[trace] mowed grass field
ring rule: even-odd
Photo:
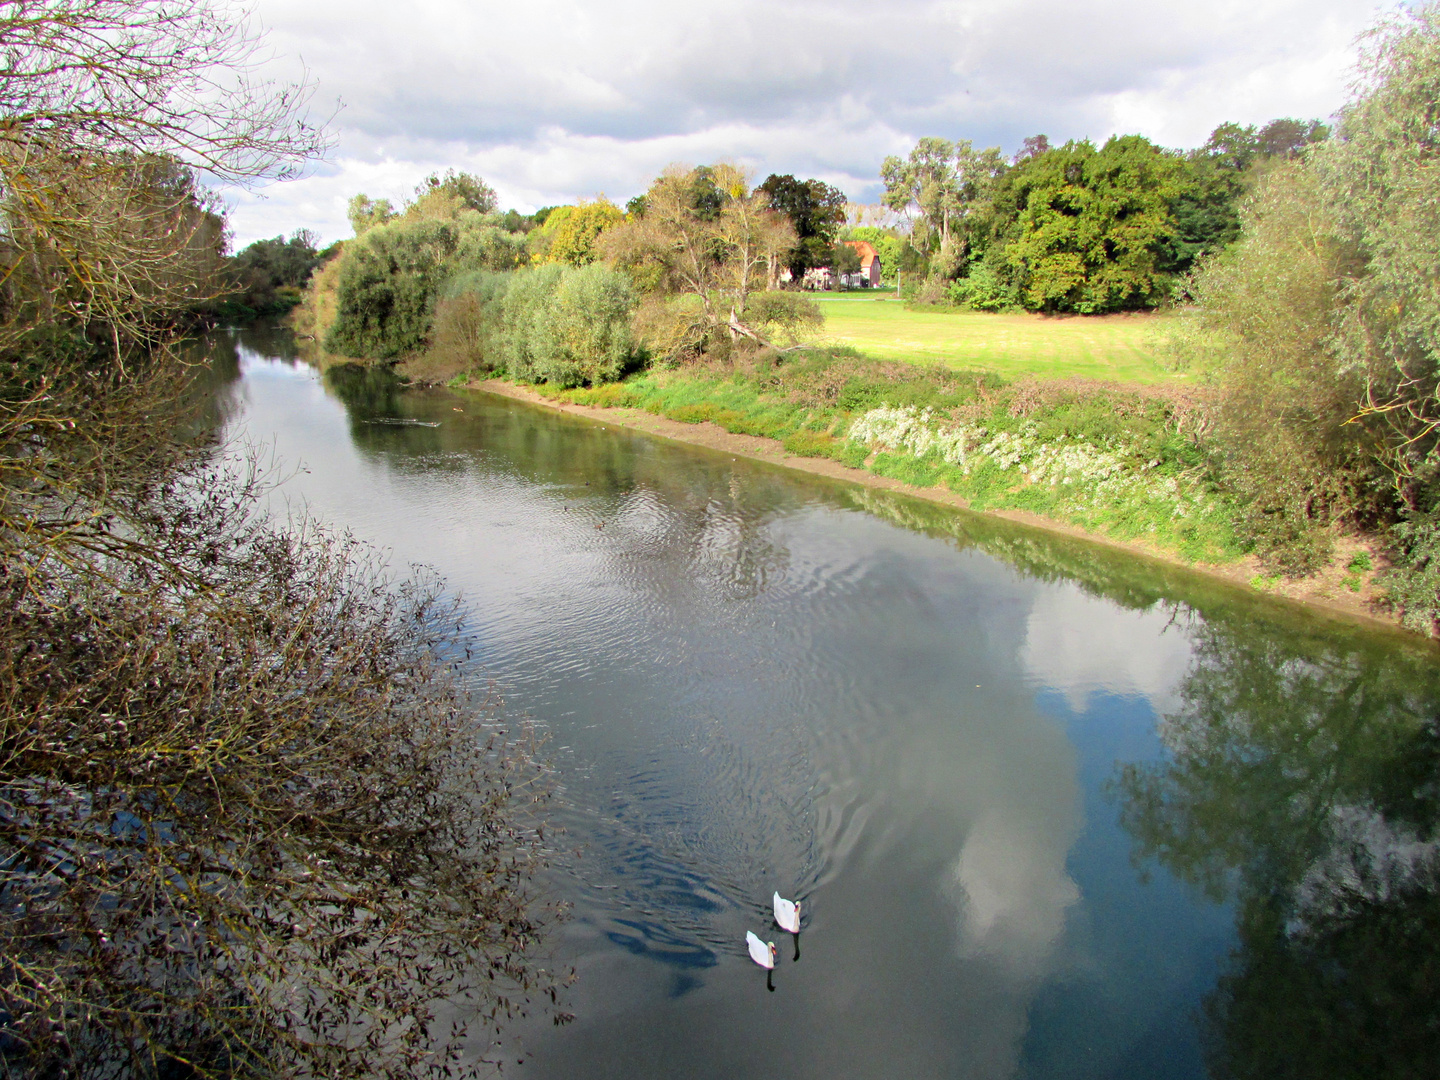
[[[1074,377],[1135,383],[1186,381],[1189,377],[1165,370],[1158,356],[1167,316],[1152,314],[1054,317],[1025,314],[996,314],[979,312],[908,310],[903,301],[867,294],[816,297],[827,318],[817,342],[851,346],[872,357],[924,364],[940,363],[956,369],[989,369],[1008,379],[1027,374],[1060,378]]]

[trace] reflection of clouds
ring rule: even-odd
[[[1296,891],[1297,910],[1289,929],[1294,934],[1313,928],[1313,923],[1344,917],[1360,906],[1392,902],[1408,891],[1434,892],[1440,885],[1440,838],[1421,839],[1409,822],[1392,822],[1371,807],[1341,806],[1331,810],[1334,837],[1328,851],[1310,867]]]
[[[1185,618],[1159,606],[1143,611],[1124,610],[1109,601],[1090,596],[1071,583],[1045,589],[1038,594],[1029,616],[1020,659],[1035,680],[1064,692],[1072,711],[1085,712],[1090,691],[1146,696],[1157,713],[1166,712],[1176,704],[1174,693],[1190,664],[1193,647]]]
[[[961,917],[960,932],[962,955],[988,957],[1013,977],[1027,981],[1043,973],[1064,929],[1066,910],[1079,900],[1079,890],[1064,866],[1073,830],[1054,827],[1062,822],[1042,822],[1050,828],[1027,828],[1031,823],[990,811],[970,830],[953,871]]]

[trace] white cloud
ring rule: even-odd
[[[761,172],[784,171],[823,177],[861,199],[876,196],[879,161],[928,133],[1014,148],[1023,136],[1044,130],[1054,141],[1136,131],[1171,145],[1193,145],[1220,121],[1259,122],[1279,115],[1328,116],[1343,102],[1354,36],[1375,20],[1375,8],[1352,0],[1231,0],[1203,5],[1142,0],[897,0],[881,5],[869,0],[719,0],[680,7],[657,0],[531,0],[523,5],[424,0],[401,5],[364,0],[261,0],[258,10],[285,71],[305,63],[318,85],[318,100],[344,99],[334,160],[307,179],[233,198],[237,242],[311,226],[330,239],[347,233],[342,204],[359,189],[373,196],[402,197],[427,171],[452,166],[477,170],[513,205],[526,208],[605,192],[622,199],[643,189],[656,170],[673,160],[739,159]]]
[[[1145,611],[1131,611],[1087,594],[1075,584],[1049,586],[1037,598],[1027,620],[1026,636],[1020,658],[1034,680],[1064,693],[1073,712],[1084,712],[1091,692],[1146,696],[1157,716],[1169,711],[1178,703],[1177,690],[1192,661],[1194,646],[1185,617],[1178,618],[1160,605]]]

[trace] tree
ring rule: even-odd
[[[935,249],[947,252],[955,266],[950,269],[956,273],[969,239],[964,229],[973,213],[988,202],[994,182],[1005,173],[1006,166],[998,146],[977,151],[968,139],[956,142],[932,137],[921,138],[905,161],[893,156],[887,157],[882,165],[881,177],[886,187],[883,202],[900,213],[916,206],[929,228],[923,241],[929,254]],[[956,243],[952,245],[952,228],[957,230]]]
[[[1434,103],[1440,96],[1440,6],[1430,3],[1412,13],[1390,17],[1369,37],[1362,58],[1360,94],[1340,112],[1337,138],[1317,148],[1311,158],[1323,184],[1339,240],[1363,255],[1362,260],[1340,282],[1333,349],[1340,368],[1362,372],[1366,384],[1362,414],[1385,439],[1384,461],[1405,507],[1426,513],[1440,504],[1440,298],[1433,289],[1434,267],[1440,263],[1440,150],[1434,135]]]
[[[231,290],[225,298],[222,313],[241,318],[283,313],[299,303],[302,289],[321,260],[317,247],[318,237],[312,230],[300,229],[288,239],[282,236],[253,242],[226,262],[225,271]]]
[[[471,211],[482,215],[494,213],[498,205],[498,197],[492,188],[476,175],[449,169],[443,174],[431,174],[419,183],[405,212],[413,216],[452,219],[457,217],[464,211]]]
[[[855,248],[848,243],[842,242],[833,246],[828,263],[836,275],[847,275],[857,273],[861,267],[861,259]]]
[[[366,227],[343,249],[335,279],[334,316],[328,327],[320,327],[326,350],[345,356],[390,360],[423,348],[429,338],[433,309],[438,292],[449,277],[479,270],[509,271],[525,260],[527,244],[525,234],[504,229],[504,218],[494,212],[494,192],[478,177],[451,171],[443,177],[431,176],[417,187],[416,198],[398,215],[389,214],[387,203],[373,204],[362,195],[350,203]]]
[[[258,75],[258,41],[243,22],[232,22],[206,0],[11,0],[0,14],[0,50],[7,62],[0,88],[0,190],[7,226],[2,258],[10,297],[0,335],[0,352],[39,327],[61,320],[88,337],[109,337],[112,349],[150,342],[168,320],[215,286],[215,278],[179,271],[179,253],[202,243],[209,205],[192,178],[195,171],[215,180],[241,184],[291,175],[326,147],[326,136],[304,113],[310,90],[304,85],[275,85]],[[17,302],[17,290],[40,300],[60,276],[68,284],[63,306]],[[156,169],[171,170],[177,182],[154,183]]]
[[[1275,164],[1297,157],[1307,147],[1328,138],[1328,128],[1319,122],[1282,118],[1270,122],[1260,129],[1226,122],[1214,129],[1203,146],[1187,154],[1189,179],[1171,204],[1177,228],[1162,256],[1162,265],[1168,272],[1187,273],[1201,256],[1218,251],[1239,239],[1241,231],[1241,203]]]
[[[390,201],[386,199],[373,200],[363,193],[358,193],[350,199],[347,209],[348,219],[357,238],[374,226],[387,223],[397,215]]]
[[[623,222],[624,213],[603,196],[593,202],[580,204],[563,217],[554,229],[546,255],[549,260],[577,267],[592,264],[598,257],[597,240],[604,231]]]
[[[0,7],[0,194],[4,272],[0,314],[0,647],[7,664],[0,718],[0,1053],[6,1074],[30,1076],[412,1076],[421,1068],[459,1068],[465,1027],[500,1022],[527,986],[553,990],[528,961],[540,926],[525,883],[539,853],[540,834],[511,797],[536,771],[496,739],[456,668],[455,612],[434,582],[394,583],[362,547],[302,523],[278,529],[262,515],[263,483],[233,473],[216,452],[214,424],[195,405],[193,369],[172,346],[185,310],[215,284],[224,228],[197,177],[253,182],[291,175],[326,144],[303,114],[306,88],[268,85],[250,65],[261,41],[204,0],[15,0]]]
[[[732,342],[742,338],[759,343],[769,343],[747,314],[751,294],[765,290],[772,262],[795,244],[795,232],[784,216],[769,208],[766,193],[750,191],[744,174],[730,165],[690,169],[670,168],[645,193],[644,212],[605,233],[602,246],[610,259],[649,283],[658,294],[682,297],[684,302],[670,306],[665,330],[657,336],[665,353],[699,347],[721,335]],[[779,311],[772,303],[766,311]]]
[[[1385,579],[1408,624],[1430,632],[1440,612],[1436,573],[1440,537],[1440,301],[1431,284],[1440,255],[1440,190],[1433,104],[1440,95],[1440,7],[1432,3],[1383,20],[1365,41],[1355,95],[1341,112],[1334,137],[1299,151],[1295,143],[1321,133],[1320,126],[1287,120],[1270,125],[1267,145],[1280,151],[1256,188],[1241,241],[1195,275],[1199,318],[1223,373],[1222,423],[1238,432],[1255,429],[1255,413],[1266,412],[1267,443],[1262,447],[1241,436],[1229,444],[1227,467],[1239,490],[1253,492],[1255,519],[1276,522],[1260,533],[1262,552],[1283,569],[1304,572],[1324,558],[1330,527],[1339,522],[1391,528],[1396,566]],[[1271,432],[1277,445],[1294,452],[1270,454]]]
[[[598,264],[577,268],[555,262],[517,272],[504,296],[502,322],[506,372],[514,378],[563,386],[594,385],[618,379],[635,357],[635,347],[630,318],[638,301],[632,285],[624,274]]]
[[[1160,250],[1176,231],[1170,205],[1184,183],[1183,163],[1140,136],[1113,137],[1098,152],[1088,141],[1074,142],[1023,162],[1006,176],[995,200],[999,235],[990,242],[986,261],[1010,281],[1031,310],[1097,313],[1153,305],[1164,295],[1169,282],[1160,264]]]
[[[1023,139],[1021,148],[1013,157],[1011,163],[1017,166],[1024,161],[1041,156],[1049,151],[1051,147],[1048,136],[1041,134],[1028,136]]]
[[[789,174],[772,174],[756,189],[768,196],[768,208],[786,216],[795,232],[797,243],[779,259],[789,271],[792,279],[798,282],[810,268],[825,265],[838,231],[846,219],[846,200],[842,191],[815,179],[801,181]]]

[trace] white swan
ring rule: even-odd
[[[747,931],[746,939],[750,956],[754,962],[768,970],[774,970],[776,950],[774,944],[763,941],[751,931]]]
[[[793,934],[800,934],[800,913],[801,903],[797,901],[793,902],[783,898],[776,892],[773,899],[774,915],[776,923],[783,929]]]

